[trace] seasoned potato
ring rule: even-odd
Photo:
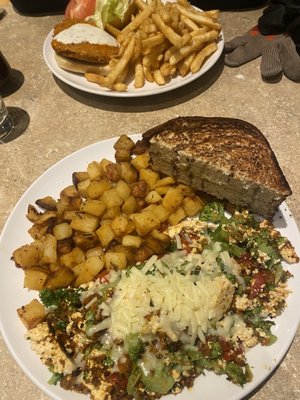
[[[149,211],[145,211],[147,212],[137,213],[133,215],[133,220],[136,226],[136,230],[137,232],[140,236],[144,236],[150,232],[151,230],[156,228],[160,226],[160,221],[154,213],[155,212]]]
[[[117,150],[120,149],[125,149],[129,151],[135,146],[135,144],[133,140],[129,137],[126,135],[121,135],[116,142],[113,147]]]
[[[167,192],[162,201],[162,205],[166,208],[172,212],[174,212],[181,204],[183,200],[183,196],[178,189],[174,188],[172,188]]]
[[[162,199],[161,195],[158,192],[154,190],[151,190],[147,195],[145,199],[146,203],[151,204],[157,203],[161,201]]]
[[[96,199],[100,197],[103,193],[111,188],[111,184],[108,180],[104,179],[98,179],[100,180],[95,180],[91,181],[86,190],[87,197],[91,199]]]
[[[30,244],[24,245],[14,251],[12,256],[15,263],[17,267],[24,268],[29,268],[37,265],[40,257],[40,250],[39,246],[37,246],[36,242]]]
[[[17,309],[17,312],[19,317],[25,326],[28,330],[34,328],[45,319],[46,315],[46,310],[43,304],[38,301],[39,300],[34,299],[29,303],[28,304]]]
[[[66,254],[61,256],[60,261],[61,265],[65,266],[71,269],[78,264],[84,261],[85,261],[85,255],[84,251],[80,248],[78,247],[74,247],[70,253]]]
[[[56,271],[49,275],[49,276],[45,284],[46,289],[47,288],[52,289],[64,288],[69,286],[73,280],[74,276],[73,272],[68,268],[62,266]]]
[[[137,156],[131,160],[131,164],[139,171],[142,169],[145,169],[149,167],[150,157],[150,156],[149,152],[145,152]]]
[[[175,225],[177,224],[184,219],[187,215],[184,210],[183,207],[178,207],[174,212],[169,215],[168,221],[170,225]]]
[[[88,199],[81,204],[80,211],[84,213],[88,213],[97,217],[100,217],[104,212],[106,208],[104,202],[100,200],[92,199]]]
[[[105,205],[106,208],[109,209],[113,207],[120,206],[123,204],[123,200],[118,193],[118,191],[114,188],[107,190],[102,194],[101,199]]]
[[[205,204],[204,203],[198,196],[188,196],[184,198],[182,202],[182,206],[187,216],[194,216],[198,214],[203,208]]]
[[[32,224],[28,231],[34,241],[15,250],[12,256],[16,266],[24,269],[24,287],[33,290],[40,290],[45,287],[56,288],[71,285],[76,287],[92,280],[105,268],[121,269],[147,259],[153,254],[162,254],[170,244],[170,237],[164,233],[169,225],[175,225],[185,218],[197,215],[205,203],[190,186],[178,184],[174,176],[166,176],[157,171],[152,170],[150,155],[145,143],[139,141],[135,144],[127,135],[121,135],[115,144],[115,161],[104,159],[87,163],[86,171],[77,171],[72,174],[72,184],[62,189],[57,200],[49,196],[36,200],[37,207],[29,204],[26,216]]]
[[[126,254],[122,252],[107,252],[104,257],[105,261],[105,265],[106,269],[110,270],[111,269],[117,269],[121,270],[126,268],[127,266],[127,261]]]
[[[94,161],[92,161],[92,162],[88,164],[87,169],[88,178],[91,180],[99,179],[102,175],[100,166],[98,162]]]
[[[115,238],[115,234],[113,228],[112,230],[111,224],[106,224],[101,226],[97,229],[96,233],[102,246],[102,247],[106,248],[111,241]]]
[[[32,290],[36,290],[40,291],[43,287],[45,283],[48,276],[48,273],[42,271],[31,269],[26,269],[24,272],[24,288],[26,288]]]
[[[139,179],[144,181],[147,182],[149,189],[152,190],[154,189],[156,184],[159,179],[159,173],[147,168],[145,169],[141,169],[139,172]]]
[[[72,229],[87,233],[91,233],[95,231],[99,226],[99,218],[94,215],[89,214],[81,212],[77,212],[79,213],[76,213],[70,224],[70,225]]]
[[[142,238],[136,235],[124,235],[122,239],[122,245],[126,246],[127,247],[132,247],[139,248],[143,242]]]
[[[70,238],[72,235],[73,231],[69,223],[65,222],[58,224],[53,227],[53,233],[56,239],[58,240],[62,240],[68,238]]]
[[[131,196],[129,196],[125,201],[122,206],[121,208],[122,212],[128,215],[132,214],[136,212],[138,208],[138,203],[135,197]]]
[[[124,202],[131,194],[131,189],[130,187],[124,180],[120,179],[117,183],[115,187],[116,190],[118,194],[122,199]]]

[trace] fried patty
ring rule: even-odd
[[[77,43],[70,43],[66,44],[59,41],[54,38],[60,32],[78,23],[83,24],[88,24],[96,26],[94,23],[82,20],[74,19],[66,19],[57,24],[54,28],[53,33],[53,38],[51,42],[52,48],[59,54],[65,57],[73,59],[78,60],[84,61],[96,64],[106,63],[114,56],[118,53],[119,48],[116,46],[112,46],[105,44],[96,44],[87,42]]]

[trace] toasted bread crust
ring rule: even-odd
[[[248,122],[237,119],[218,117],[204,117],[192,116],[190,117],[178,117],[151,129],[143,134],[143,142],[147,144],[149,148],[154,168],[168,174],[175,175],[181,181],[222,199],[226,199],[236,205],[248,208],[252,211],[267,217],[272,217],[281,202],[292,193],[288,183],[266,138],[257,128]]]

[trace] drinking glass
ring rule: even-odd
[[[1,141],[6,137],[8,136],[12,129],[13,129],[14,125],[13,119],[8,110],[0,94],[0,141]]]

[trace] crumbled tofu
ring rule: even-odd
[[[69,374],[76,369],[76,367],[63,351],[51,332],[50,331],[47,323],[43,322],[27,332],[26,337],[31,342],[31,346],[34,352],[39,356],[41,360],[45,365],[49,365],[49,361],[53,367],[55,373],[60,373]]]

